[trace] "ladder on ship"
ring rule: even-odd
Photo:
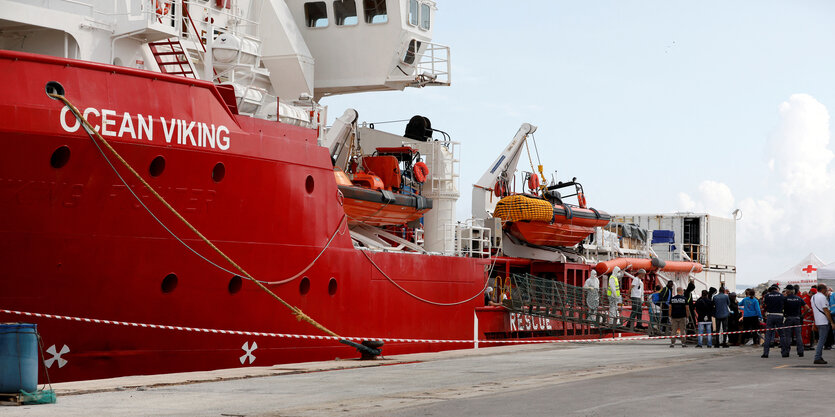
[[[166,74],[179,75],[189,78],[197,79],[197,77],[185,50],[179,40],[175,38],[172,38],[161,41],[148,43],[151,52],[161,72]]]
[[[552,280],[540,278],[529,274],[512,274],[511,279],[511,288],[510,297],[502,302],[512,312],[547,318],[573,324],[588,326],[591,331],[602,335],[614,333],[660,334],[658,322],[652,323],[643,317],[648,314],[648,307],[644,306],[642,318],[637,321],[635,330],[630,327],[629,317],[630,309],[625,308],[613,318],[609,316],[609,306],[608,299],[605,295],[605,289],[599,292],[599,306],[596,312],[591,312],[586,303],[586,295],[583,288]]]

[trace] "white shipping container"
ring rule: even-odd
[[[705,220],[708,224],[707,231],[707,257],[708,265],[712,268],[733,267],[735,271],[736,251],[736,242],[735,238],[736,226],[736,221],[732,219],[723,218],[715,216],[705,216]]]
[[[674,242],[672,246],[665,244],[651,245],[660,258],[667,260],[684,260],[682,252],[704,265],[705,269],[702,273],[696,274],[697,288],[701,289],[713,286],[718,288],[723,278],[727,288],[735,289],[736,277],[736,224],[735,220],[701,213],[676,213],[674,214],[656,214],[614,215],[613,221],[636,224],[650,231],[649,239],[652,239],[652,232],[656,230],[669,230],[674,232]],[[676,250],[671,252],[672,247]]]

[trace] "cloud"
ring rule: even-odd
[[[738,267],[749,282],[753,279],[768,278],[769,274],[782,270],[799,258],[815,250],[831,251],[832,241],[835,234],[835,176],[832,165],[835,155],[830,148],[829,112],[824,105],[808,94],[795,94],[779,105],[779,124],[767,143],[768,162],[762,170],[771,187],[761,195],[748,195],[737,202],[743,217],[738,223]],[[679,192],[679,203],[682,210],[728,216],[737,200],[726,184],[714,181],[702,181],[693,195]]]
[[[806,241],[827,238],[835,233],[835,217],[832,210],[835,205],[835,180],[831,165],[834,155],[830,148],[830,137],[829,114],[825,106],[808,94],[795,94],[779,106],[780,123],[770,142],[771,158],[768,165],[772,167],[772,180],[778,184],[781,198],[777,199],[773,196],[765,197],[771,201],[771,207],[762,203],[755,205],[752,214],[758,222],[765,223],[779,211],[783,210],[783,215],[775,219],[783,227],[771,227],[775,233],[774,238],[800,245]]]
[[[827,167],[833,158],[833,153],[828,147],[830,141],[829,122],[829,114],[825,106],[809,95],[805,94],[795,94],[779,106],[779,111],[781,120],[778,129],[771,137],[771,158],[768,165],[779,179],[782,192],[788,196],[813,194],[824,189],[831,189],[833,185],[832,176]]]
[[[725,217],[729,217],[735,208],[735,199],[729,187],[724,183],[708,180],[701,182],[698,187],[697,199],[695,200],[685,193],[679,193],[679,203],[682,211],[686,211],[711,214]]]
[[[771,245],[786,237],[791,232],[791,227],[786,220],[786,210],[780,206],[774,198],[769,197],[765,199],[759,199],[747,198],[741,201],[740,207],[744,221],[739,222],[739,228],[738,241],[743,244],[750,245],[758,242],[762,244],[766,244]]]

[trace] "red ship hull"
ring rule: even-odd
[[[137,70],[0,50],[3,100],[0,104],[0,213],[0,255],[4,265],[0,309],[139,323],[292,334],[320,334],[251,283],[207,263],[174,238],[131,195],[82,128],[72,131],[76,120],[65,111],[62,125],[62,104],[43,93],[47,81],[61,82],[67,97],[82,110],[129,163],[192,224],[258,280],[278,282],[301,272],[322,252],[322,256],[297,279],[268,288],[341,336],[455,340],[473,340],[476,308],[482,305],[487,261],[473,258],[393,253],[363,253],[352,245],[327,149],[317,146],[317,131],[233,114],[213,84]],[[43,341],[52,382],[357,357],[357,351],[334,341],[208,333],[28,317],[0,312],[0,321],[37,322]],[[228,270],[233,269],[192,234],[117,165],[131,188],[164,225],[201,255]],[[461,343],[386,342],[383,352],[391,354],[473,347]],[[191,120],[215,137],[192,140],[187,131]],[[150,164],[159,157],[164,158],[164,170]],[[141,136],[140,117],[149,121]]]

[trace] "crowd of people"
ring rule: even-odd
[[[683,347],[687,347],[687,336],[696,336],[696,348],[723,348],[746,345],[750,338],[754,346],[763,346],[762,358],[768,358],[772,347],[779,342],[782,357],[790,357],[791,346],[796,346],[797,356],[804,357],[804,346],[815,347],[814,364],[827,364],[822,355],[823,351],[831,349],[835,340],[835,291],[822,284],[812,286],[810,290],[801,292],[799,285],[788,285],[781,290],[778,285],[773,285],[758,296],[753,288],[746,289],[741,299],[722,284],[718,290],[714,287],[701,291],[697,299],[694,294],[696,286],[692,277],[685,288],[675,286],[673,281],[668,281],[665,286],[657,285],[651,294],[645,296],[644,287],[646,271],[642,269],[631,275],[616,266],[610,274],[602,276],[602,282],[595,270],[591,271],[582,289],[586,310],[583,318],[595,323],[629,327],[633,329],[647,329],[650,335],[668,335],[671,348],[678,339]],[[632,311],[628,318],[621,316],[620,306],[624,304],[620,284],[625,275],[630,278],[628,291]],[[486,288],[485,295],[485,306],[502,306],[501,302],[494,299],[491,286]],[[643,308],[646,303],[649,319],[648,326],[643,326]],[[606,297],[607,307],[601,307],[601,295]],[[508,297],[502,293],[502,302]]]
[[[687,347],[686,336],[691,334],[696,336],[696,348],[715,348],[745,345],[750,337],[754,346],[763,346],[762,358],[767,358],[778,337],[782,357],[789,357],[792,344],[797,346],[796,351],[799,357],[804,357],[804,345],[816,346],[814,364],[827,364],[822,356],[823,350],[830,350],[835,340],[833,316],[835,318],[835,291],[822,284],[814,286],[807,292],[801,292],[799,286],[788,285],[782,290],[775,284],[758,296],[754,289],[747,289],[742,299],[738,300],[736,294],[721,286],[718,290],[714,287],[701,291],[700,297],[694,299],[695,283],[691,280],[686,288],[674,288],[673,281],[667,282],[666,286],[657,285],[654,292],[645,299],[649,308],[651,333],[670,335],[670,347],[674,347],[676,339],[680,340],[682,347]],[[804,324],[811,325],[810,331],[802,332]],[[740,330],[749,331],[744,333],[732,333]]]

